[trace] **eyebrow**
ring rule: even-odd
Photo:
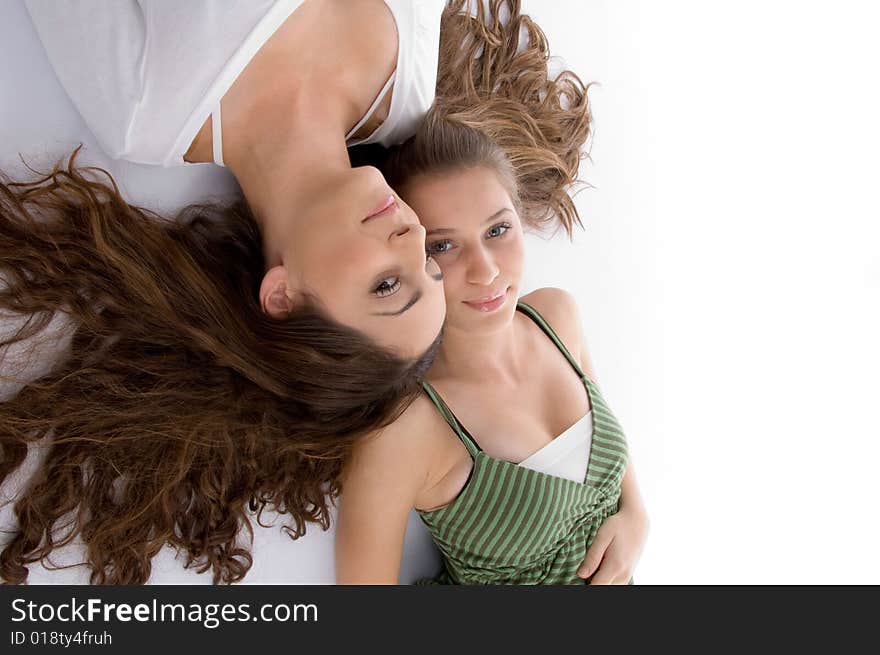
[[[410,300],[399,310],[395,311],[383,312],[373,312],[374,315],[387,316],[398,316],[402,314],[411,308],[415,304],[419,301],[422,296],[422,290],[417,290]]]
[[[508,212],[512,213],[512,209],[506,207],[499,210],[486,219],[483,223],[484,225],[493,221],[500,217],[503,213]],[[430,235],[452,233],[456,231],[453,229],[447,228],[431,229],[425,235]]]

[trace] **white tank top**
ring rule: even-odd
[[[592,409],[587,414],[561,434],[524,460],[518,463],[519,466],[565,478],[581,483],[585,481],[590,455],[592,431]]]
[[[219,108],[219,101],[261,47],[304,0],[112,0],[69,0],[61,4],[53,0],[26,0],[26,5],[58,78],[107,155],[140,163],[166,166],[185,165],[183,157],[206,119]],[[362,121],[367,120],[393,82],[388,118],[367,138],[351,143],[397,144],[411,136],[434,99],[438,61],[440,18],[445,2],[441,0],[385,0],[396,22],[399,42],[396,70]],[[217,131],[215,160],[222,164],[222,132]]]

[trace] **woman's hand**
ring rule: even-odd
[[[600,527],[577,572],[578,576],[582,578],[594,577],[589,584],[616,584],[627,585],[640,557],[647,536],[649,523],[647,515],[641,508],[621,508],[618,512],[608,517]]]

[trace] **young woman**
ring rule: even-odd
[[[6,582],[24,582],[29,562],[46,561],[56,546],[82,540],[94,583],[143,582],[150,577],[151,557],[168,543],[184,554],[184,565],[212,571],[216,582],[240,581],[250,566],[249,534],[254,516],[267,507],[291,514],[290,535],[303,535],[308,521],[329,527],[329,499],[339,492],[339,476],[356,440],[392,421],[419,391],[417,382],[435,352],[444,303],[437,265],[424,254],[424,230],[404,202],[390,192],[375,168],[346,169],[341,162],[324,178],[329,188],[293,208],[284,204],[299,197],[295,171],[324,171],[334,159],[319,143],[299,153],[314,166],[295,168],[299,106],[283,103],[284,67],[282,48],[252,75],[253,125],[242,121],[239,136],[242,167],[248,152],[265,166],[266,179],[249,178],[277,202],[275,214],[243,183],[246,197],[232,207],[195,206],[168,222],[125,202],[111,181],[69,164],[40,179],[0,185],[0,274],[7,285],[0,293],[0,310],[34,317],[21,331],[4,334],[0,346],[21,347],[58,312],[68,315],[74,327],[69,350],[48,374],[19,381],[20,392],[0,401],[0,482],[19,472],[32,445],[43,455],[30,482],[14,488],[16,527],[0,554],[0,575]],[[537,26],[518,12],[518,2],[493,3],[493,13],[476,20],[456,11],[463,3],[452,2],[444,15],[437,92],[480,124],[482,112],[516,112],[521,120],[495,136],[513,142],[531,141],[541,152],[560,152],[530,172],[538,182],[527,189],[536,207],[556,193],[555,184],[543,184],[577,161],[561,136],[589,125],[584,88],[563,74],[555,88],[566,88],[566,109],[543,100],[547,74],[547,43]],[[144,1],[128,27],[161,35],[163,23]],[[346,203],[366,196],[365,187],[383,190],[356,212]],[[81,27],[80,4],[56,20]],[[111,83],[99,101],[112,106],[118,92]],[[318,18],[331,3],[306,3]],[[148,71],[151,52],[148,48],[136,67]],[[120,133],[127,139],[141,128],[126,123]],[[137,103],[132,118],[145,118],[145,107]],[[117,35],[99,30],[91,36],[114,40]],[[265,140],[248,141],[248,125]],[[156,86],[144,85],[144,102]],[[279,265],[274,247],[285,250]],[[505,6],[510,20],[498,19]]]
[[[523,259],[523,221],[534,222],[519,200],[515,170],[502,150],[481,132],[434,114],[413,139],[394,153],[385,168],[386,177],[418,214],[427,231],[427,251],[443,269],[447,311],[443,343],[424,384],[426,393],[412,403],[397,421],[371,439],[359,441],[345,473],[337,529],[337,570],[340,583],[396,583],[407,514],[415,507],[443,554],[445,569],[433,582],[463,584],[520,584],[629,583],[647,531],[646,514],[636,486],[623,432],[598,390],[573,298],[558,289],[541,289],[519,298]]]
[[[258,292],[263,310],[276,318],[285,317],[308,295],[319,298],[328,316],[409,359],[422,355],[437,336],[443,313],[442,296],[436,269],[424,270],[420,228],[410,212],[391,212],[393,193],[374,167],[351,168],[345,146],[372,142],[392,145],[411,135],[433,100],[437,82],[443,0],[258,0],[254,2],[202,0],[180,3],[146,0],[113,1],[95,12],[94,3],[73,1],[59,11],[56,2],[28,0],[27,6],[56,74],[107,154],[134,162],[170,166],[214,161],[231,169],[259,226],[266,266]],[[445,20],[446,41],[464,39],[469,23],[451,16]],[[409,303],[396,304],[375,290],[399,279]],[[365,220],[384,213],[385,220]]]

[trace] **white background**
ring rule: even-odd
[[[877,189],[880,106],[876,84],[880,48],[875,37],[880,10],[865,2],[756,2],[525,0],[522,5],[545,28],[551,48],[592,87],[595,134],[581,177],[592,185],[576,197],[586,227],[569,245],[563,237],[530,240],[527,288],[556,285],[576,293],[599,385],[626,432],[641,491],[652,521],[649,539],[634,575],[636,583],[880,583],[877,467],[880,454],[876,396],[880,366],[880,234]],[[169,171],[106,161],[88,135],[52,74],[19,1],[4,1],[0,10],[0,167],[15,172],[18,151],[37,163],[55,160],[82,139],[88,147],[86,160],[112,170],[132,200],[160,209],[230,190],[227,172],[208,165]],[[257,556],[251,581],[332,582],[332,534],[317,531],[296,543],[278,541],[273,547],[284,560]],[[411,520],[403,579],[411,579],[430,562],[420,524]],[[164,559],[165,581],[194,581],[174,574],[173,559]],[[41,573],[32,566],[32,581],[82,581]]]
[[[635,577],[636,583],[880,583],[878,507],[880,332],[880,163],[880,106],[877,81],[879,7],[869,2],[697,1],[633,2],[524,2],[546,30],[552,49],[586,80],[602,83],[592,94],[596,128],[591,162],[582,166],[582,176],[596,186],[577,197],[587,227],[571,249],[557,244],[533,251],[530,281],[535,286],[561,283],[577,294],[599,381],[626,431],[652,528]]]

